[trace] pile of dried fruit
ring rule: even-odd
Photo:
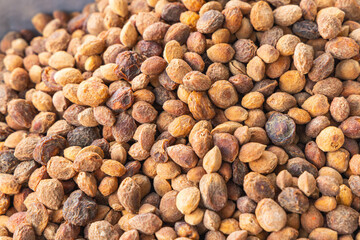
[[[55,11],[52,16],[40,13],[31,20],[41,37],[28,30],[8,33],[1,42],[0,75],[0,240],[146,240],[150,239],[167,240],[203,239],[208,240],[337,240],[359,240],[360,180],[360,53],[360,3],[356,0],[276,0],[260,1],[222,0],[218,1],[192,0],[99,0],[84,7],[82,12],[67,13]]]

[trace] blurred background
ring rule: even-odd
[[[86,4],[95,1],[93,0],[0,0],[0,39],[8,32],[12,30],[18,31],[22,29],[33,29],[31,22],[31,18],[37,13],[42,12],[51,14],[55,10],[61,10],[70,12],[73,11],[77,11],[81,10]]]

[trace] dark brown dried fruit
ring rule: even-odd
[[[291,118],[284,114],[280,113],[273,113],[268,120],[265,126],[266,132],[268,136],[275,145],[282,145],[280,146],[291,144],[294,140],[296,131],[296,127],[295,123]]]
[[[275,194],[275,189],[273,185],[270,180],[266,177],[258,173],[254,172],[250,172],[245,176],[244,181],[244,190],[247,196],[251,199],[256,202],[258,202],[262,199],[267,198],[274,198]]]
[[[0,151],[0,173],[12,173],[17,165],[19,164],[19,160],[14,156],[14,150],[10,150],[12,149],[8,150],[4,150]]]
[[[135,132],[137,127],[135,121],[132,117],[125,113],[122,113],[118,115],[117,120],[114,126],[112,126],[112,133],[116,141],[121,142],[127,142],[131,140]]]
[[[34,107],[29,103],[22,99],[14,99],[8,103],[7,108],[8,114],[16,124],[20,126],[20,127],[29,128],[31,127],[31,123],[33,119],[36,115],[36,111]]]
[[[309,20],[305,20],[303,21],[297,22],[293,25],[292,30],[294,33],[296,35],[302,38],[311,39],[316,39],[320,37],[320,33],[319,35],[317,24],[314,22]]]
[[[181,19],[180,18],[181,13],[186,11],[186,7],[182,4],[177,2],[172,2],[174,3],[169,3],[164,6],[161,13],[161,18],[168,22],[177,22]]]
[[[135,47],[135,51],[142,55],[143,55],[146,57],[156,56],[160,56],[162,53],[163,49],[161,45],[159,43],[151,41],[146,41],[142,40],[138,42]]]
[[[118,66],[115,71],[116,75],[120,78],[124,79],[128,81],[131,81],[141,72],[140,69],[142,62],[146,59],[138,53],[131,51],[124,51],[118,55],[116,59],[116,63]]]
[[[43,165],[46,165],[50,158],[59,154],[61,150],[65,148],[67,144],[66,139],[58,135],[51,135],[53,136],[48,136],[41,139],[37,144],[34,150],[33,154],[34,160]]]
[[[279,194],[278,199],[280,205],[288,211],[301,214],[306,212],[308,210],[309,206],[309,201],[308,199],[299,189],[291,187],[286,187],[288,188],[283,189],[281,193]]]
[[[239,185],[243,185],[244,181],[244,179],[246,175],[249,171],[249,170],[246,164],[238,160],[235,160],[232,164],[232,179],[234,183]]]
[[[84,226],[90,222],[95,216],[96,214],[97,206],[96,202],[85,194],[80,190],[75,190],[77,191],[72,192],[69,197],[64,203],[63,210],[63,216],[65,220],[72,224],[76,226]]]
[[[293,176],[298,177],[303,173],[306,171],[313,175],[315,177],[319,176],[318,175],[318,171],[316,167],[315,166],[304,159],[299,157],[296,157],[289,160],[287,164],[287,169],[291,174]]]
[[[86,127],[80,126],[71,131],[67,134],[67,140],[69,145],[72,146],[77,146],[84,147],[89,145],[95,140],[100,138],[99,128],[95,127]]]

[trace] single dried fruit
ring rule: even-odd
[[[80,190],[75,190],[77,191],[72,192],[69,197],[64,203],[63,208],[63,216],[65,220],[72,224],[76,226],[84,226],[90,222],[95,216],[97,208],[97,206],[94,200],[87,196]]]

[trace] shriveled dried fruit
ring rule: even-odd
[[[114,228],[108,221],[102,220],[104,221],[97,221],[91,224],[88,230],[88,238],[93,240],[100,239],[104,239],[115,240],[119,238],[119,234]]]
[[[80,190],[75,190],[77,191],[72,192],[69,197],[65,202],[63,206],[63,215],[65,220],[72,224],[76,226],[84,226],[87,224],[95,217],[97,206],[94,200],[87,196]]]
[[[309,201],[307,197],[298,189],[290,187],[287,187],[279,194],[278,198],[280,205],[284,207],[287,210],[291,212],[300,213],[304,213],[308,210],[309,206]]]
[[[36,190],[37,198],[40,202],[50,209],[54,210],[58,210],[60,207],[62,203],[62,201],[64,197],[64,190],[62,185],[60,181],[55,179],[47,179],[45,180],[41,180],[37,186]]]
[[[21,186],[16,180],[14,176],[10,174],[1,173],[0,176],[0,191],[5,194],[12,195],[19,193]]]
[[[39,202],[36,202],[29,205],[26,214],[26,221],[31,224],[35,231],[37,235],[42,235],[42,234],[45,229],[47,225],[49,220],[49,216],[47,210],[44,205]]]
[[[115,73],[116,73],[118,77],[124,79],[128,81],[132,81],[139,73],[140,75],[140,70],[141,64],[144,60],[143,56],[135,52],[129,51],[124,51],[118,55],[116,59],[116,64],[119,66],[115,69]]]
[[[62,137],[58,135],[51,135],[53,136],[48,136],[41,139],[37,144],[34,150],[33,154],[34,160],[43,165],[46,165],[50,158],[57,155],[61,150],[65,148],[67,143],[65,139]]]
[[[267,3],[263,1],[259,1],[251,8],[250,17],[250,18],[251,23],[257,31],[264,31],[268,30],[273,26],[274,22],[274,18],[273,13],[271,8]]]
[[[54,11],[51,15],[39,13],[31,21],[40,36],[36,36],[29,30],[7,33],[0,42],[0,224],[0,236],[4,239],[91,240],[188,239],[255,240],[270,239],[348,240],[358,238],[360,201],[360,116],[360,46],[360,4],[355,0],[275,0],[250,2],[234,0],[211,1],[199,0],[97,0],[86,5],[82,11],[69,14],[62,11]]]

